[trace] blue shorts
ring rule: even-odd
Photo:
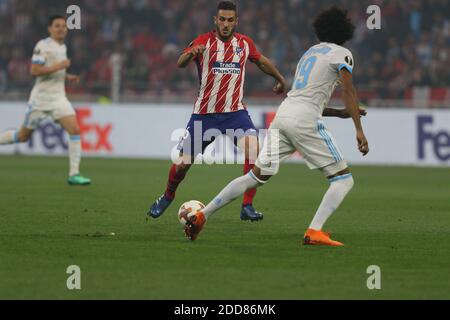
[[[195,156],[201,153],[203,153],[207,146],[213,142],[219,135],[225,134],[231,138],[232,138],[235,144],[240,137],[251,135],[253,136],[257,136],[257,131],[249,115],[247,110],[241,110],[234,112],[210,114],[192,114],[192,115],[187,125],[185,135],[182,137],[178,146],[179,153]]]

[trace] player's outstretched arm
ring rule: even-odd
[[[339,109],[329,108],[325,108],[322,114],[322,116],[327,117],[338,117],[344,119],[351,118],[351,116],[346,109]],[[360,116],[365,116],[367,115],[367,111],[364,109],[360,107],[359,108],[359,112]]]
[[[341,69],[339,73],[340,75],[341,83],[343,91],[343,99],[345,104],[346,110],[350,115],[353,120],[356,130],[356,136],[358,144],[358,148],[361,153],[365,156],[369,151],[368,142],[364,134],[360,118],[359,104],[358,101],[355,88],[354,88],[352,80],[352,74],[345,69]]]
[[[206,48],[204,45],[196,45],[198,46],[193,46],[189,51],[182,54],[181,55],[178,60],[177,64],[179,68],[185,68],[193,58],[202,55]]]
[[[35,77],[40,76],[42,76],[57,72],[61,70],[66,69],[70,67],[71,62],[68,58],[64,60],[51,66],[45,66],[38,64],[31,64],[30,70],[30,74]]]
[[[286,89],[286,82],[284,78],[279,71],[272,62],[268,58],[263,55],[261,55],[260,59],[255,62],[255,63],[258,67],[260,70],[276,79],[277,83],[273,89],[274,93],[280,94],[284,93]]]

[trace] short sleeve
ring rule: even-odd
[[[33,51],[32,60],[32,64],[35,64],[44,65],[46,61],[45,54],[44,56],[42,41],[41,41],[37,43]]]
[[[193,40],[183,51],[183,53],[187,53],[193,47],[198,45],[202,45],[206,46],[208,38],[203,35],[200,35],[200,36]]]
[[[352,53],[347,49],[343,48],[334,51],[330,59],[330,63],[333,68],[338,72],[342,69],[344,68],[348,70],[351,74],[353,71],[354,65],[354,61]]]
[[[245,40],[247,41],[249,48],[249,55],[248,57],[251,62],[255,62],[259,60],[261,56],[261,54],[256,47],[252,39],[248,37],[247,36]]]

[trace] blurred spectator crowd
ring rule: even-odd
[[[111,54],[121,53],[123,65],[121,73],[121,93],[129,95],[142,95],[150,97],[180,96],[192,100],[198,89],[197,70],[192,66],[186,70],[177,70],[176,63],[179,54],[197,35],[213,29],[213,19],[217,1],[205,0],[94,0],[79,1],[50,0],[0,0],[0,94],[15,91],[27,93],[33,83],[28,71],[33,48],[37,41],[47,36],[46,25],[48,17],[53,14],[65,14],[68,5],[77,4],[81,9],[82,30],[70,30],[67,43],[72,64],[69,72],[81,74],[82,84],[71,92],[109,95],[112,72]],[[299,58],[306,49],[317,41],[310,23],[321,9],[336,4],[347,9],[356,26],[354,39],[345,45],[353,52],[355,60],[354,80],[362,93],[362,99],[403,99],[413,87],[425,87],[448,88],[450,73],[450,9],[448,0],[405,0],[379,1],[341,0],[337,1],[311,0],[237,0],[239,12],[238,32],[246,34],[253,38],[260,51],[272,59],[286,77],[291,81]],[[249,65],[246,82],[246,96],[268,96],[274,80]],[[368,5],[376,4],[381,7],[381,30],[369,30],[366,25]]]

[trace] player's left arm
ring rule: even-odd
[[[285,79],[279,71],[271,61],[271,60],[261,54],[259,59],[254,62],[260,70],[269,75],[273,77],[277,82],[273,89],[274,93],[280,94],[284,93],[286,89],[286,83]]]
[[[78,85],[80,82],[80,77],[78,75],[70,74],[66,74],[66,78],[65,76],[66,81],[67,81],[72,85]]]
[[[336,117],[344,119],[352,118],[349,112],[345,109],[339,109],[329,108],[325,108],[322,114],[322,116],[329,117]],[[360,107],[359,108],[359,112],[360,116],[365,116],[367,115],[367,111],[364,109]]]
[[[342,87],[342,91],[343,93],[342,98],[344,102],[347,112],[350,114],[355,126],[356,132],[356,137],[359,151],[365,156],[369,151],[369,147],[368,142],[363,131],[362,124],[360,119],[358,98],[357,97],[356,90],[353,85],[352,74],[347,68],[342,68],[339,72],[340,80]]]

